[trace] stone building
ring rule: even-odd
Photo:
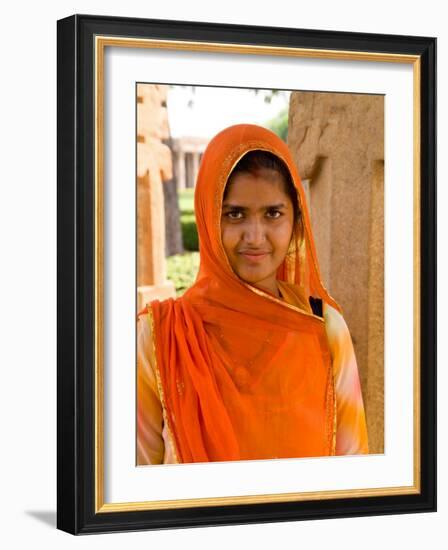
[[[209,139],[198,137],[189,137],[186,136],[172,139],[171,144],[173,155],[174,172],[177,183],[177,189],[180,190],[187,188],[194,188],[202,155],[208,143]]]
[[[311,220],[324,284],[342,308],[353,339],[360,373],[369,433],[370,453],[384,452],[384,97],[376,95],[294,92],[290,100],[288,143],[304,182],[309,201]]]

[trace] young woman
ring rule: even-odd
[[[200,269],[195,283],[181,298],[152,302],[138,315],[137,464],[145,464],[286,458],[368,453],[366,423],[357,366],[350,336],[339,307],[322,285],[302,185],[287,145],[271,132],[255,125],[236,125],[222,131],[210,143],[203,157],[195,190],[195,210],[200,246]]]

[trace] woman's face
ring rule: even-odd
[[[232,268],[239,277],[250,284],[278,295],[278,288],[276,282],[276,272],[286,255],[292,235],[294,223],[293,205],[290,198],[286,193],[282,175],[274,170],[259,170],[256,176],[246,172],[236,173],[228,183],[228,188],[222,209],[221,224],[222,243]]]

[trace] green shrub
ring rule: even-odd
[[[186,189],[178,191],[179,203],[179,208],[182,213],[194,213],[194,189]]]
[[[176,295],[180,296],[194,283],[199,267],[199,252],[190,252],[188,253],[174,255],[167,258],[167,272],[168,278],[174,283],[176,290]]]
[[[197,231],[194,212],[194,189],[186,189],[179,192],[179,200],[180,218],[183,243],[184,249],[188,251],[198,251],[199,247]]]
[[[179,201],[180,219],[184,249],[187,251],[183,254],[179,254],[173,255],[167,258],[167,275],[169,280],[173,281],[176,289],[176,295],[180,296],[194,283],[199,267],[199,244],[194,212],[194,189],[186,189],[179,191]]]
[[[181,221],[183,244],[185,250],[192,251],[198,251],[199,247],[197,229],[195,221],[185,221]]]

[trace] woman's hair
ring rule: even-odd
[[[254,150],[247,153],[240,159],[233,169],[229,176],[224,192],[223,201],[225,200],[232,182],[233,177],[239,173],[248,173],[254,176],[258,175],[261,170],[272,170],[278,173],[283,181],[284,191],[291,201],[293,206],[293,212],[294,218],[298,231],[298,237],[303,235],[302,221],[297,192],[288,168],[282,160],[274,154],[268,151],[260,150]]]

